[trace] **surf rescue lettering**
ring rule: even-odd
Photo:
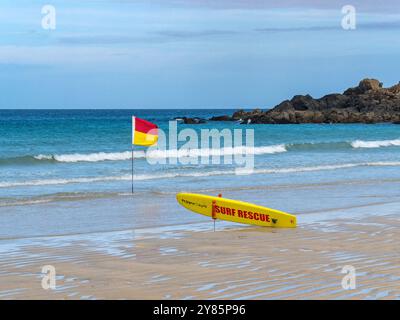
[[[256,212],[247,211],[243,210],[226,207],[215,205],[214,206],[215,213],[219,213],[232,216],[237,216],[237,217],[246,219],[259,221],[270,222],[270,217],[268,214],[264,214]]]

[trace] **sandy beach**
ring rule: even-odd
[[[212,228],[212,222],[207,221],[195,223],[189,227],[184,225],[154,228],[132,229],[107,232],[13,239],[3,239],[0,243],[0,299],[400,299],[400,255],[398,249],[400,220],[397,214],[399,202],[392,201],[330,210],[336,213],[334,219],[323,219],[315,222],[312,218],[317,212],[300,215],[298,229],[278,229],[243,226],[217,222],[215,233]],[[46,265],[53,265],[56,271],[56,290],[44,290],[41,284],[43,276],[41,268]],[[343,276],[342,267],[352,265],[356,271],[356,289],[344,290],[341,284]],[[375,212],[385,213],[376,216]]]

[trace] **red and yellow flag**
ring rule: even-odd
[[[158,137],[158,129],[157,125],[142,119],[132,116],[132,144],[137,145],[146,146],[150,146],[157,143]]]

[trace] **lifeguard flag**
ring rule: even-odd
[[[146,146],[150,146],[156,144],[158,139],[158,129],[157,125],[142,119],[132,116],[132,144],[137,145]]]

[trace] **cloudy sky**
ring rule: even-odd
[[[2,0],[0,6],[0,108],[237,108],[270,107],[296,94],[310,94],[316,97],[332,92],[341,92],[365,77],[379,78],[386,85],[392,85],[400,80],[398,57],[400,53],[400,0],[372,1],[262,0],[84,0]],[[343,17],[342,5],[351,4],[357,9],[356,30],[343,30],[341,23]],[[56,8],[56,30],[42,29],[42,7],[48,3]]]

